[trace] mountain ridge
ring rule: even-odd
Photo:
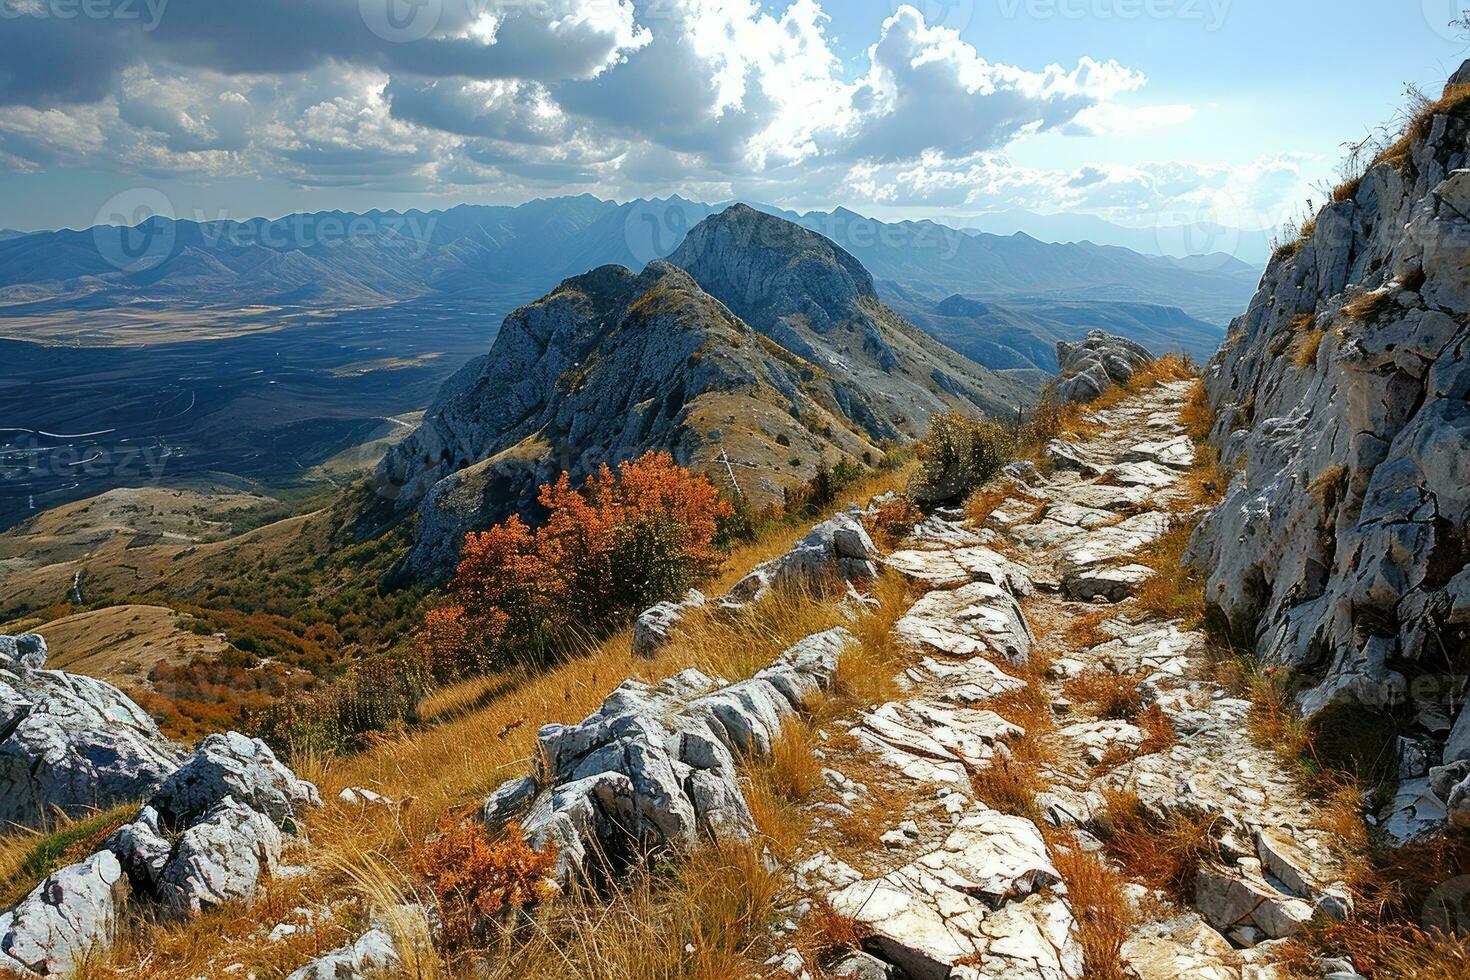
[[[883,440],[909,440],[921,435],[930,416],[953,408],[1011,414],[1029,397],[1026,389],[947,350],[882,306],[868,272],[846,251],[806,229],[740,205],[702,221],[669,262],[655,259],[639,274],[611,264],[565,281],[554,291],[508,316],[490,352],[471,362],[445,384],[418,430],[386,455],[376,473],[375,486],[397,514],[418,513],[415,546],[397,574],[434,580],[452,570],[463,534],[517,513],[535,519],[537,487],[565,472],[577,483],[603,464],[614,464],[656,448],[756,504],[779,502],[783,491],[839,460],[876,464]],[[730,487],[734,464],[747,476]]]

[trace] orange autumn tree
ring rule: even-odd
[[[714,543],[720,521],[734,512],[709,481],[676,465],[669,453],[651,452],[636,461],[622,463],[616,471],[604,465],[579,489],[573,489],[567,474],[541,488],[539,499],[548,516],[543,526],[533,530],[515,516],[488,531],[466,535],[459,568],[448,588],[447,601],[428,615],[424,632],[431,665],[440,678],[487,670],[509,660],[543,656],[556,640],[574,631],[601,635],[653,603],[680,595],[718,569],[722,557]]]

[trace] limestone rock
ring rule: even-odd
[[[48,654],[46,643],[43,637],[37,634],[27,634],[19,636],[0,635],[0,668],[12,670],[34,670],[43,668]]]
[[[1099,597],[1108,602],[1119,602],[1133,594],[1141,584],[1154,575],[1152,568],[1137,564],[1108,565],[1078,568],[1063,575],[1062,580],[1063,589],[1069,597],[1084,602]]]
[[[688,611],[704,607],[707,598],[697,589],[692,589],[682,600],[658,603],[641,614],[635,622],[632,641],[633,654],[650,658],[672,638],[672,633]]]
[[[160,894],[165,906],[179,914],[195,916],[208,908],[232,901],[253,902],[263,875],[272,873],[279,867],[284,841],[280,831],[268,816],[227,796],[184,832],[160,876]]]
[[[1195,904],[1204,919],[1224,933],[1245,925],[1258,929],[1268,938],[1287,938],[1294,935],[1312,918],[1313,910],[1310,904],[1273,886],[1261,873],[1259,862],[1244,858],[1236,867],[1228,869],[1218,865],[1203,865],[1196,874]]]
[[[957,589],[933,591],[920,598],[900,620],[894,630],[898,637],[921,648],[952,656],[967,657],[988,653],[1016,663],[1024,663],[1030,655],[1031,635],[1015,597],[1006,588],[986,582],[973,582]]]
[[[1458,585],[1470,559],[1461,532],[1470,518],[1470,218],[1456,204],[1470,187],[1470,120],[1458,113],[1432,119],[1406,149],[1413,166],[1377,165],[1364,176],[1354,197],[1325,207],[1298,252],[1273,259],[1249,308],[1231,327],[1231,339],[1204,370],[1205,391],[1218,420],[1211,436],[1226,470],[1235,472],[1224,501],[1203,519],[1191,540],[1189,556],[1207,572],[1207,599],[1230,620],[1252,630],[1250,640],[1263,663],[1291,669],[1301,711],[1308,716],[1356,708],[1397,709],[1409,693],[1404,667],[1424,683],[1452,684],[1440,651],[1463,648],[1468,639],[1465,594]],[[1304,367],[1277,353],[1307,341],[1320,345],[1316,359]],[[1400,817],[1432,810],[1403,800],[1385,820],[1409,831]]]
[[[881,556],[858,517],[843,512],[815,526],[787,553],[759,566],[733,586],[721,602],[727,606],[739,606],[758,600],[775,587],[807,585],[819,582],[828,575],[835,574],[850,581],[875,578],[877,574],[876,560]]]
[[[594,852],[613,869],[658,848],[687,851],[702,841],[745,841],[753,831],[753,823],[738,780],[736,757],[769,753],[783,726],[810,696],[829,685],[840,655],[854,639],[845,629],[839,628],[805,638],[749,680],[729,685],[688,670],[656,686],[625,680],[590,717],[575,725],[548,725],[542,729],[532,775],[505,784],[485,803],[484,818],[493,829],[519,818],[533,846],[558,845],[557,879],[564,884],[600,869],[585,863]]]
[[[274,825],[288,827],[304,816],[308,808],[322,806],[316,786],[295,776],[262,741],[231,732],[207,736],[177,770],[160,787],[150,802],[165,828],[176,829],[190,827],[227,798],[265,815]]]
[[[82,862],[52,873],[12,910],[0,915],[0,969],[8,967],[44,976],[69,976],[82,958],[110,942],[129,889],[121,867],[111,852],[103,851]]]
[[[178,750],[164,737],[147,713],[110,684],[90,678],[37,667],[44,662],[44,646],[15,638],[14,669],[0,665],[0,824],[35,825],[55,807],[74,814],[146,796],[177,767]]]
[[[968,977],[1042,977],[1058,979],[1081,976],[1081,952],[1073,934],[1073,920],[1064,902],[1037,893],[1060,880],[1038,830],[1028,820],[987,810],[968,812],[939,848],[878,879],[856,881],[833,892],[828,899],[836,911],[850,917],[870,932],[872,949],[916,980]]]
[[[1153,359],[1147,349],[1132,341],[1094,329],[1084,340],[1076,342],[1057,342],[1057,358],[1062,375],[1054,390],[1056,397],[1065,402],[1089,402],[1097,398],[1110,386],[1127,382],[1137,370]]]
[[[1006,588],[1018,597],[1032,593],[1032,580],[1023,568],[988,547],[974,546],[941,550],[910,550],[895,552],[884,559],[884,564],[913,580],[924,583],[935,589],[953,588],[971,582],[984,582]]]
[[[290,974],[287,980],[367,980],[372,977],[389,974],[400,966],[400,959],[392,937],[384,928],[375,925],[356,940],[324,955]]]

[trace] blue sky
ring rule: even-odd
[[[459,202],[513,203],[534,197],[586,192],[619,199],[679,192],[712,200],[736,195],[797,208],[842,204],[872,213],[954,220],[1012,208],[1092,214],[1122,224],[1213,222],[1253,228],[1274,224],[1333,171],[1343,142],[1392,117],[1409,82],[1434,91],[1468,53],[1448,24],[1470,0],[993,0],[790,0],[418,0],[433,16],[395,37],[387,0],[113,0],[109,18],[63,17],[68,0],[0,1],[0,227],[84,226],[109,217],[110,200],[144,192],[184,217],[275,215],[300,209],[443,206]]]

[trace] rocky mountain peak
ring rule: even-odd
[[[860,316],[863,301],[878,302],[873,280],[858,260],[835,243],[792,222],[738,204],[697,224],[668,260],[689,271],[704,288],[721,299],[742,318],[763,329],[786,317],[806,317],[814,329],[825,331],[847,317]]]
[[[876,299],[872,279],[853,257],[823,237],[780,219],[738,205],[698,225],[670,261],[651,261],[640,274],[610,265],[573,278],[506,318],[490,354],[471,362],[446,383],[418,431],[386,455],[377,472],[377,487],[399,513],[418,508],[418,543],[403,573],[438,579],[452,569],[464,534],[517,512],[535,519],[537,487],[566,471],[576,483],[598,468],[658,449],[729,486],[733,460],[749,478],[739,491],[762,503],[779,500],[784,489],[811,476],[820,461],[877,459],[879,440],[920,436],[930,416],[952,408],[1010,413],[1029,393],[919,333]]]

